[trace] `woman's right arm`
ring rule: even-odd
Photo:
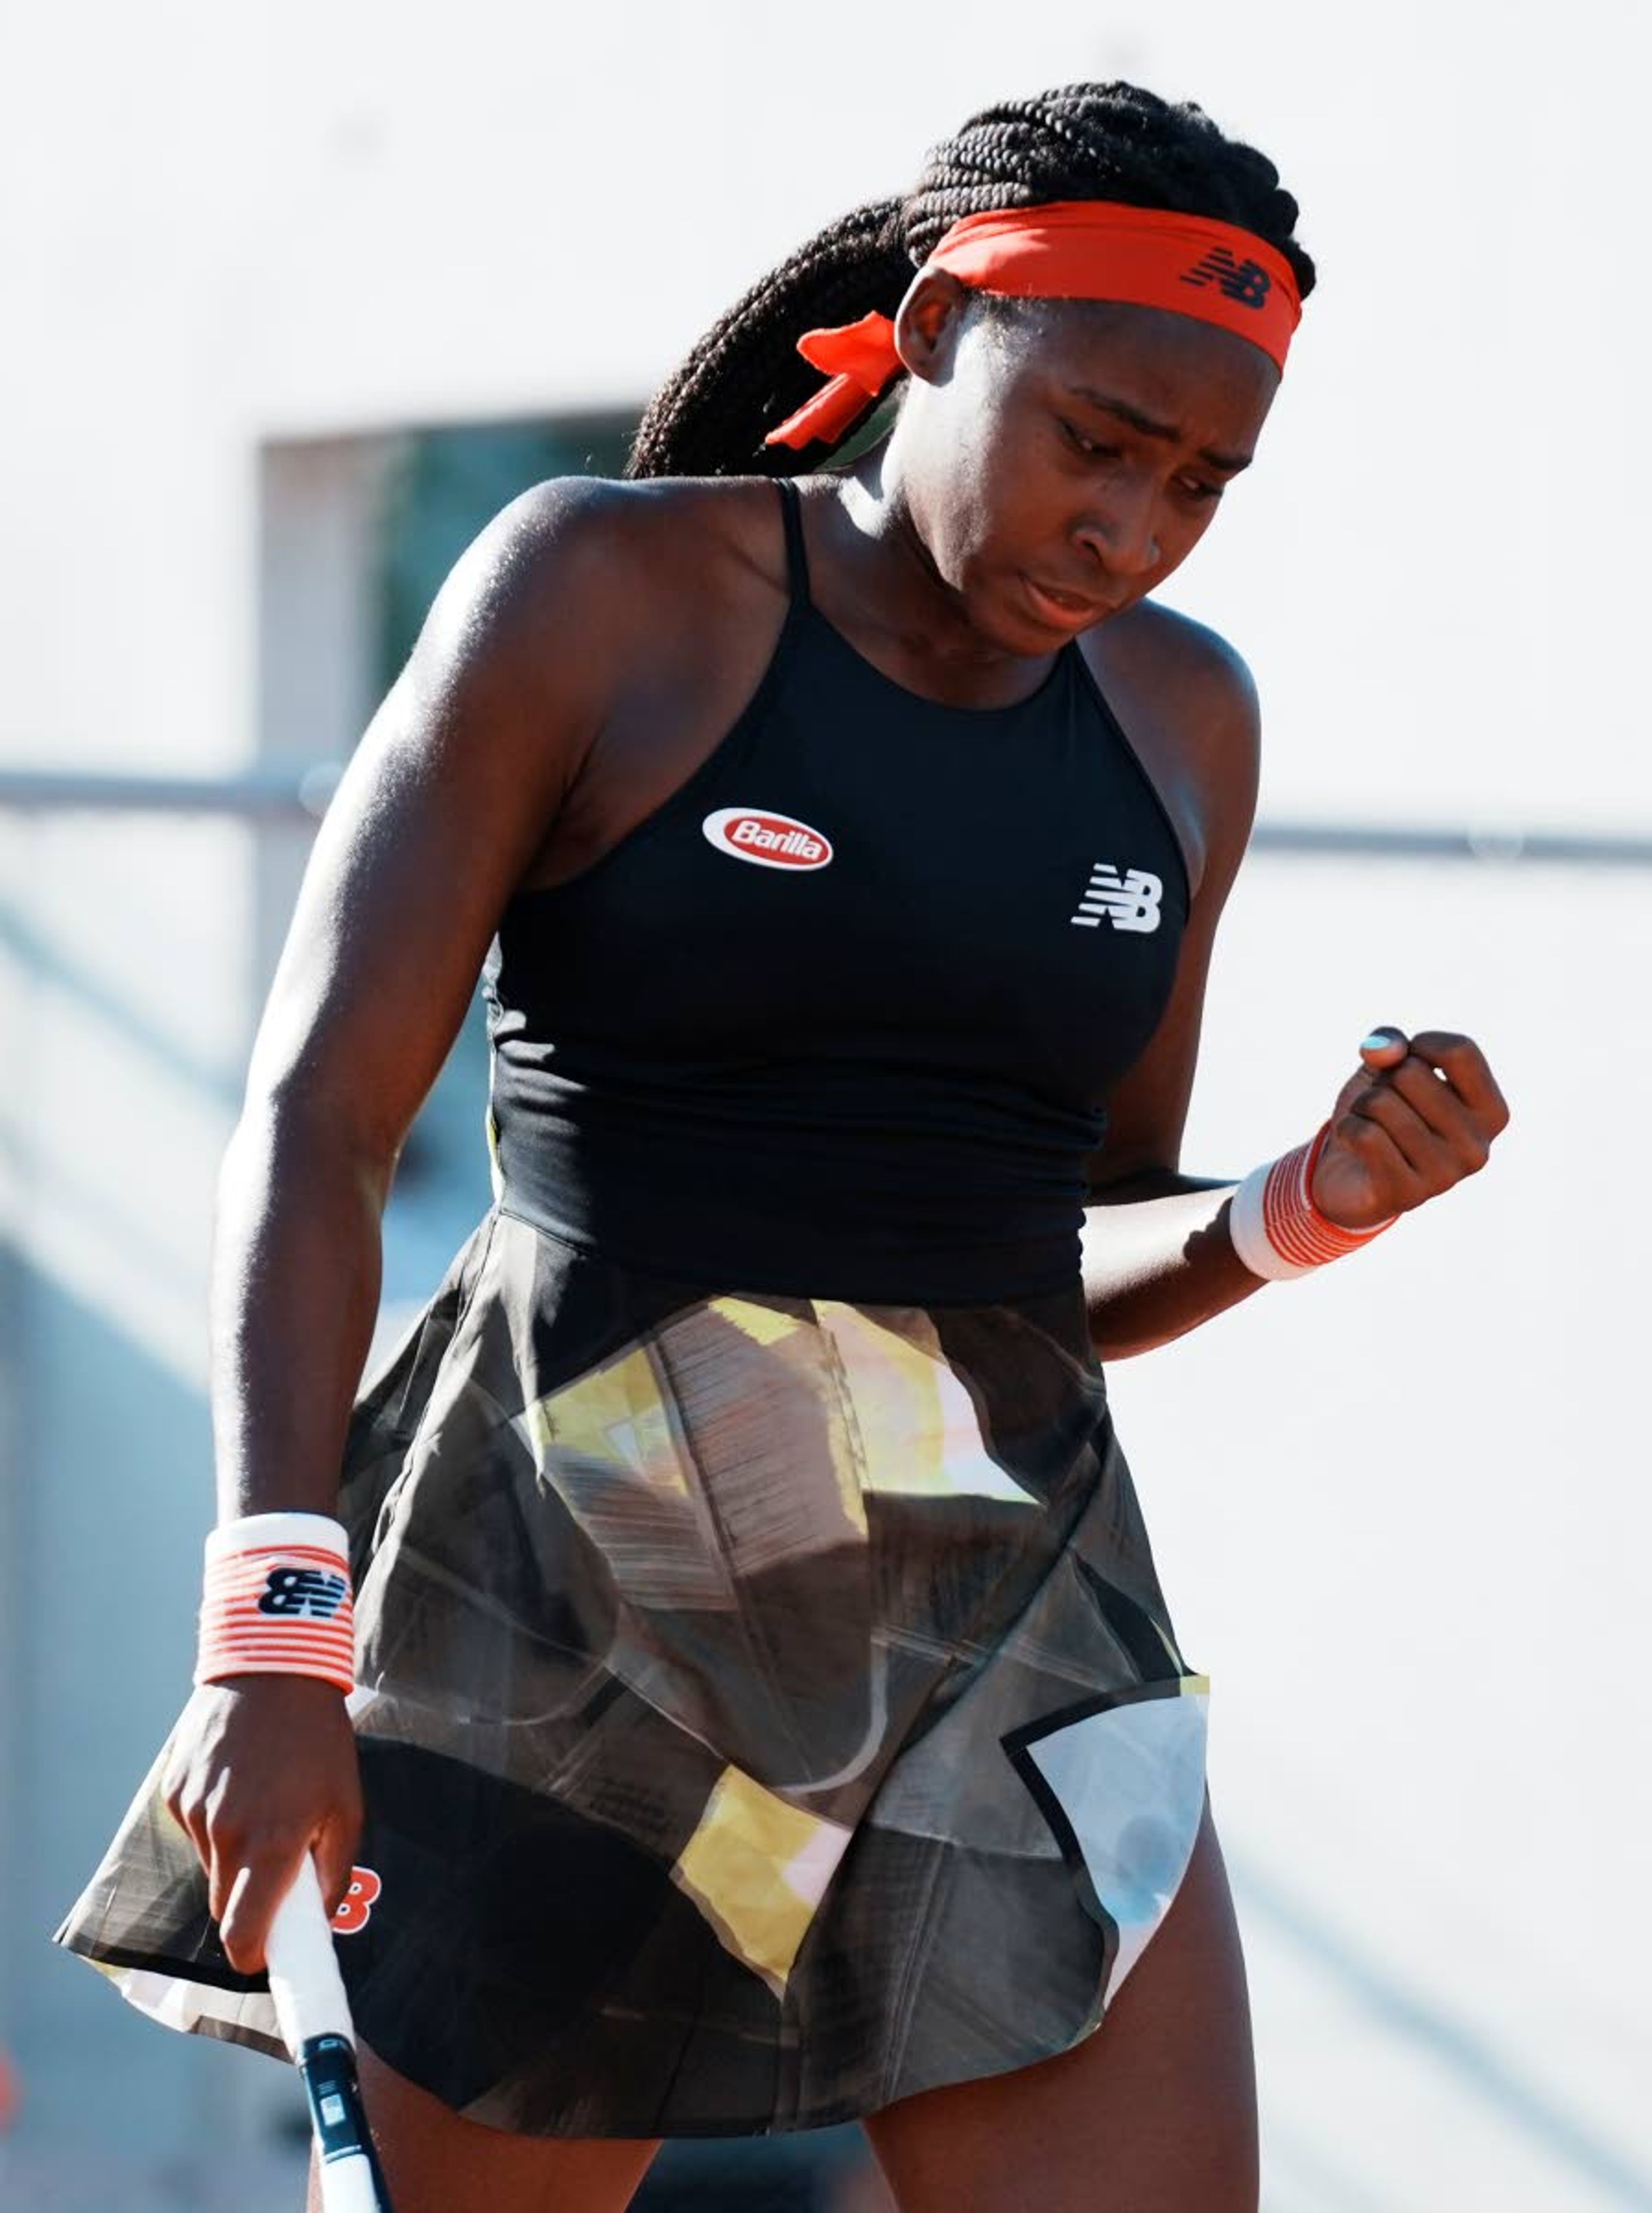
[[[278,1509],[332,1513],[344,1437],[374,1327],[381,1277],[381,1217],[405,1135],[459,1030],[503,906],[539,848],[609,707],[613,674],[637,648],[638,594],[615,588],[628,519],[619,488],[578,479],[538,486],[501,513],[454,568],[411,655],[352,757],[319,831],[252,1053],[246,1100],[219,1174],[210,1294],[212,1410],[220,1521]],[[177,1729],[163,1790],[208,1869],[211,1909],[233,1966],[257,1970],[270,1917],[306,1850],[314,1849],[329,1900],[343,1895],[360,1831],[361,1807],[353,1735],[340,1693],[314,1678],[255,1674],[198,1689]]]

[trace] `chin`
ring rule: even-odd
[[[971,582],[957,590],[958,611],[970,631],[983,645],[1006,655],[1029,658],[1050,651],[1053,641],[1033,618],[1014,576],[994,576]]]

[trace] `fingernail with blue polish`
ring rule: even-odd
[[[1376,1050],[1393,1046],[1399,1041],[1392,1034],[1386,1032],[1373,1031],[1362,1040],[1361,1050]]]

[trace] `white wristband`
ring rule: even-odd
[[[333,1518],[302,1511],[248,1515],[214,1529],[206,1539],[204,1587],[195,1680],[198,1686],[253,1673],[289,1673],[316,1676],[348,1695],[353,1687],[354,1634],[347,1534]]]
[[[1392,1225],[1395,1216],[1357,1231],[1332,1222],[1314,1205],[1311,1195],[1311,1176],[1328,1133],[1328,1123],[1310,1140],[1250,1173],[1237,1187],[1229,1206],[1229,1236],[1237,1256],[1252,1273],[1268,1281],[1295,1279],[1359,1247]]]
[[[333,1518],[311,1511],[282,1510],[247,1515],[213,1528],[205,1538],[205,1557],[209,1564],[231,1554],[266,1548],[294,1545],[317,1548],[348,1557],[348,1536],[342,1524]]]

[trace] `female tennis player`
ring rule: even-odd
[[[312,1847],[331,1901],[384,2165],[400,2213],[624,2207],[662,2137],[797,2130],[860,2118],[904,2213],[1238,2213],[1257,2203],[1254,2094],[1242,1956],[1204,1784],[1205,1682],[1181,1653],[1107,1406],[1104,1363],[1177,1338],[1271,1282],[1334,1263],[1482,1166],[1507,1112],[1482,1052],[1465,1035],[1378,1027],[1298,1109],[1302,1143],[1240,1178],[1178,1170],[1212,938],[1253,821],[1258,709],[1244,664],[1220,637],[1154,602],[1256,450],[1313,273],[1273,165],[1205,118],[1130,86],[1081,84],[986,111],[932,154],[912,193],[852,212],[762,280],[713,328],[647,411],[625,483],[546,483],[508,507],[455,567],[317,838],[223,1168],[213,1295],[222,1523],[210,1542],[198,1690],[63,1937],[170,2024],[279,2048],[260,1970],[271,1912]],[[403,1139],[482,972],[490,1008],[494,1202],[409,1335],[357,1396],[378,1297],[380,1216]]]

